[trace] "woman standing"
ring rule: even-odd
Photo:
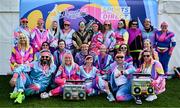
[[[116,44],[116,49],[118,49],[120,45],[124,43],[125,44],[129,43],[128,42],[129,36],[129,34],[126,29],[126,24],[124,19],[122,19],[118,22],[118,26],[116,32],[115,30]]]
[[[160,30],[156,32],[155,41],[155,46],[157,53],[158,51],[159,60],[161,63],[163,67],[165,73],[167,74],[168,70],[168,67],[169,61],[175,46],[176,46],[175,36],[174,33],[169,31],[168,28],[168,24],[166,22],[162,22],[164,23],[161,23],[161,30]]]
[[[113,51],[114,47],[116,43],[116,40],[114,31],[112,29],[112,25],[110,21],[105,21],[103,27],[102,34],[103,32],[103,43],[106,47],[108,51],[109,53],[109,51]]]
[[[51,27],[49,31],[50,37],[50,49],[52,53],[55,51],[58,45],[58,39],[60,35],[60,30],[59,23],[57,21],[53,21],[51,25]]]
[[[64,22],[64,27],[61,31],[60,29],[60,35],[59,39],[61,39],[65,41],[66,45],[66,49],[70,50],[73,55],[74,52],[74,48],[73,43],[72,36],[75,31],[75,30],[70,27],[71,26],[70,23],[71,25],[70,21],[66,20]]]
[[[50,37],[49,36],[49,31],[44,28],[44,21],[41,17],[40,19],[38,19],[37,23],[37,27],[36,27],[32,30],[31,39],[31,44],[33,48],[34,53],[38,52],[39,51],[40,51],[42,43],[46,41],[50,42],[49,41]]]
[[[93,35],[91,41],[90,47],[90,51],[96,54],[97,55],[99,55],[100,52],[99,51],[100,47],[103,43],[103,35],[99,29],[99,27],[98,23],[93,23],[92,26],[93,31]]]
[[[129,37],[128,44],[130,49],[130,53],[133,58],[133,65],[137,68],[138,68],[140,64],[138,59],[139,55],[139,54],[142,50],[143,46],[142,41],[142,35],[141,31],[138,27],[138,21],[136,20],[131,20],[129,23],[129,30],[128,28]]]
[[[20,22],[20,26],[14,31],[14,35],[13,39],[14,43],[13,41],[14,46],[17,45],[18,41],[18,38],[21,32],[22,33],[26,36],[27,36],[29,40],[30,38],[30,34],[31,30],[29,28],[27,24],[28,24],[28,19],[26,18],[21,18]]]
[[[144,25],[143,23],[144,28],[142,30],[142,35],[143,41],[147,39],[149,39],[151,43],[152,47],[154,47],[155,41],[155,34],[156,30],[151,24],[150,18],[149,20],[147,17],[144,21]]]

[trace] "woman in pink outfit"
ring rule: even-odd
[[[99,32],[99,27],[98,23],[93,23],[92,27],[93,29],[93,35],[91,41],[90,47],[90,51],[96,54],[97,55],[99,55],[100,51],[99,52],[100,47],[103,43],[103,34],[102,34],[100,30]]]
[[[33,48],[34,53],[38,52],[39,51],[40,51],[42,43],[46,41],[50,42],[49,41],[50,37],[49,36],[49,31],[45,29],[44,29],[43,25],[44,27],[44,21],[41,17],[40,19],[38,19],[37,23],[37,27],[36,27],[32,30],[31,39],[31,44]]]
[[[55,77],[55,82],[57,85],[58,86],[54,89],[53,89],[47,93],[45,92],[41,94],[41,98],[47,98],[51,96],[55,96],[59,95],[63,93],[63,88],[66,83],[67,80],[79,80],[80,78],[80,70],[79,66],[75,63],[74,62],[73,57],[71,53],[65,53],[63,59],[62,63],[59,68]]]
[[[13,47],[10,60],[10,65],[12,72],[14,69],[14,68],[18,67],[20,65],[26,64],[31,62],[33,59],[33,50],[31,46],[29,44],[29,40],[27,36],[26,36],[22,33],[21,32],[18,38],[18,42],[17,45]]]

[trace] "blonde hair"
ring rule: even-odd
[[[71,59],[71,65],[74,66],[75,64],[73,56],[71,53],[65,53],[63,57],[61,66],[65,66],[65,57],[69,56]]]
[[[22,44],[20,42],[20,37],[25,37],[26,42],[25,43],[25,49],[27,50],[29,48],[30,44],[29,43],[29,39],[25,34],[21,33],[20,32],[18,39],[18,48],[22,49],[20,48],[22,48]]]

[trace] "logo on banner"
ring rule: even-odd
[[[118,20],[119,18],[118,19],[119,16],[113,13],[115,12],[119,12],[120,10],[119,11],[120,8],[119,7],[105,6],[107,7],[103,7],[101,10],[101,19],[104,20]],[[126,6],[125,6],[121,7],[121,9],[123,14],[122,16],[119,17],[129,20],[130,20],[130,7]]]
[[[84,11],[80,11],[80,9],[76,9],[78,10],[65,10],[63,13],[62,11],[59,18],[61,18],[59,19],[64,18],[75,19],[87,16],[86,12]]]

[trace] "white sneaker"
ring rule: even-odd
[[[158,98],[157,97],[156,95],[150,95],[144,100],[148,101],[152,101]]]
[[[41,99],[44,99],[49,98],[49,94],[46,92],[40,94]]]
[[[110,93],[107,97],[107,98],[109,101],[110,102],[114,102],[115,100],[115,99],[112,93]]]

